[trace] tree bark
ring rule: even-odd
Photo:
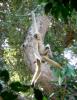
[[[40,39],[38,42],[34,36],[35,34],[34,30],[35,32],[34,28],[33,23],[28,30],[27,35],[23,44],[23,50],[24,60],[27,65],[28,65],[28,70],[29,68],[32,73],[33,76],[35,72],[35,66],[34,62],[36,61],[36,57],[34,56],[35,52],[40,59],[42,58],[42,56],[39,49],[39,51],[38,52],[37,48],[40,49],[41,49],[41,52],[43,48],[45,47],[44,42],[45,35],[48,30],[49,25],[50,21],[47,16],[37,16],[36,20],[37,24],[38,32],[39,30]],[[41,86],[47,94],[48,94],[52,93],[50,92],[53,91],[53,86],[50,81],[54,80],[54,77],[51,71],[50,66],[46,61],[42,63],[41,64],[41,68],[40,72],[41,70],[41,74],[38,80],[37,79],[37,84],[40,84]]]

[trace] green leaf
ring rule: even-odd
[[[43,96],[43,100],[48,100],[47,97]]]
[[[48,14],[50,11],[52,7],[52,3],[50,2],[48,2],[45,6],[44,10],[45,8],[45,14]]]
[[[61,85],[63,81],[62,77],[60,75],[58,81],[58,82],[60,86],[61,86]]]

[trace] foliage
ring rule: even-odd
[[[66,20],[67,20],[68,17],[70,17],[74,9],[75,10],[77,11],[77,5],[76,7],[77,1],[75,0],[76,1],[72,0],[39,0],[39,2],[45,2],[46,3],[45,8],[45,13],[48,14],[48,12],[51,12],[52,15],[56,17],[54,18],[58,18],[61,17]]]
[[[25,96],[24,98],[20,98],[18,99],[16,98],[20,95],[19,92],[27,92],[31,87],[33,89],[34,95],[36,100],[40,100],[38,99],[43,100],[44,100],[43,98],[47,98],[42,94],[44,93],[40,90],[30,85],[26,85],[22,84],[18,81],[7,84],[8,80],[9,82],[9,74],[7,70],[3,69],[4,70],[0,70],[0,98],[1,96],[3,100],[11,100],[9,99],[14,100],[25,100]],[[5,73],[4,74],[4,72],[5,72]],[[8,77],[7,78],[7,76],[8,76]],[[7,79],[7,82],[6,81]],[[45,99],[46,100],[48,99]]]

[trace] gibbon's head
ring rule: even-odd
[[[45,49],[50,49],[50,45],[48,43],[45,47]]]
[[[53,56],[53,55],[49,44],[48,44],[45,46],[45,50],[46,52],[49,56],[51,59]]]
[[[40,33],[38,32],[39,33],[35,33],[34,36],[37,40],[40,40]]]

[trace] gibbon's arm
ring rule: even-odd
[[[42,60],[43,59],[46,60],[48,63],[59,68],[61,68],[61,65],[53,60],[47,57],[48,56],[43,56]]]
[[[32,21],[34,29],[34,34],[38,34],[39,32],[38,31],[37,24],[35,16],[35,14],[32,10]]]
[[[39,33],[36,20],[35,14],[32,10],[32,20],[34,31],[34,36],[36,40],[37,38],[37,41],[41,39],[40,33]]]

